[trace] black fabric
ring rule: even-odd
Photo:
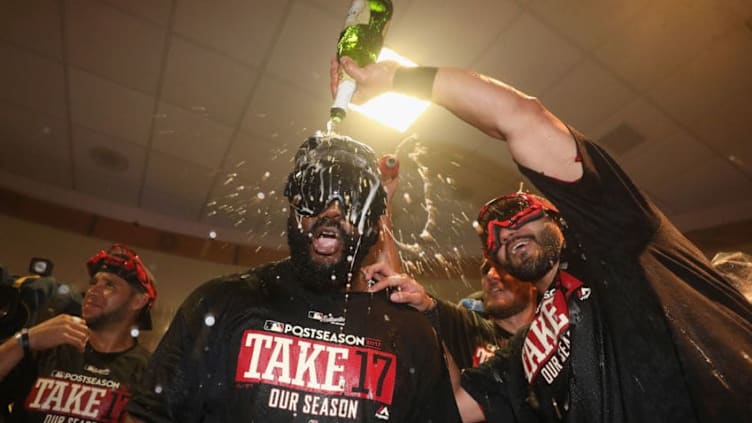
[[[111,423],[125,421],[125,407],[131,396],[131,387],[141,375],[146,365],[149,353],[138,345],[119,353],[100,353],[88,346],[83,354],[71,346],[64,345],[25,357],[19,364],[0,384],[0,396],[3,408],[13,403],[13,411],[7,422],[50,422],[54,421],[105,422]]]
[[[457,421],[458,417],[445,364],[435,333],[422,315],[409,307],[390,303],[386,293],[333,293],[319,294],[302,289],[302,282],[289,261],[285,260],[235,275],[208,282],[193,292],[181,307],[150,361],[147,373],[128,407],[132,415],[148,421],[203,422],[310,422],[385,421],[400,422]],[[209,314],[214,318],[213,325],[206,325]]]
[[[752,306],[713,268],[699,250],[687,240],[636,187],[604,150],[573,131],[585,173],[580,180],[572,183],[559,181],[520,166],[520,170],[559,210],[568,223],[567,242],[578,244],[583,253],[580,262],[574,262],[568,270],[592,289],[591,314],[581,314],[580,326],[572,334],[570,393],[570,409],[566,421],[613,422],[689,422],[752,421],[752,368],[749,357],[752,350]],[[514,404],[521,389],[512,377],[490,391],[489,376],[517,367],[513,360],[497,360],[480,370],[486,377],[463,377],[463,386],[483,405],[484,396],[495,395]],[[485,407],[491,407],[492,401],[486,401]]]
[[[459,369],[474,367],[490,358],[496,350],[505,347],[512,335],[489,320],[482,317],[475,313],[441,300],[437,300],[439,323],[438,330],[448,350],[451,354]]]

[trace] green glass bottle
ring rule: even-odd
[[[385,35],[393,10],[391,0],[353,0],[345,22],[345,28],[341,33],[337,45],[337,58],[347,56],[351,58],[362,67],[375,62],[382,48]],[[330,111],[330,120],[337,122],[342,120],[346,115],[348,106],[356,87],[355,83],[345,72],[340,71],[338,88],[336,97]]]

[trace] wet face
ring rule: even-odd
[[[499,264],[513,276],[522,281],[535,282],[539,280],[554,267],[558,264],[564,241],[563,234],[559,228],[549,217],[545,216],[525,224],[516,229],[502,229],[500,234],[501,246],[497,251],[495,257]]]
[[[358,244],[359,237],[356,228],[345,220],[338,202],[333,202],[327,209],[317,215],[309,217],[297,215],[292,210],[288,223],[288,240],[291,252],[291,258],[293,262],[305,276],[304,284],[308,287],[317,291],[327,291],[343,289],[349,279],[349,273],[356,270],[352,263],[359,249]],[[359,248],[369,248],[363,245]]]
[[[534,290],[532,285],[518,280],[508,273],[503,271],[501,273],[492,267],[488,271],[482,278],[483,303],[485,312],[492,318],[497,319],[504,319],[520,313],[529,305],[532,300]]]
[[[141,307],[142,299],[146,294],[141,293],[125,280],[114,274],[106,272],[98,272],[91,278],[89,286],[85,293],[82,308],[82,315],[90,329],[99,329],[120,323],[127,319],[134,320],[137,313]]]

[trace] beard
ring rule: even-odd
[[[306,232],[299,230],[292,213],[288,219],[287,228],[288,243],[291,255],[291,260],[299,275],[303,275],[303,286],[317,292],[332,292],[342,290],[350,281],[354,272],[358,271],[360,264],[375,241],[375,236],[365,237],[349,234],[343,227],[341,220],[329,218],[321,218]],[[312,239],[308,237],[308,233],[313,232],[322,226],[326,226],[337,231],[339,236],[343,243],[339,258],[336,262],[326,263],[315,261],[311,254],[311,247]]]
[[[559,261],[563,244],[563,240],[553,223],[545,225],[538,236],[537,234],[532,241],[538,244],[541,250],[541,254],[522,257],[518,263],[514,263],[515,258],[510,259],[511,255],[508,249],[506,255],[507,259],[500,264],[513,276],[521,281],[528,282],[535,282],[539,280],[551,270]]]
[[[127,302],[116,309],[94,316],[85,319],[87,326],[91,329],[103,329],[127,319],[129,311]]]

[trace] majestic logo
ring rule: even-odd
[[[383,406],[379,408],[375,414],[375,417],[381,420],[389,420],[390,416],[388,408],[389,407]]]
[[[107,368],[100,369],[92,365],[88,364],[84,365],[84,370],[88,371],[88,372],[106,376],[110,374],[110,370],[111,369]]]
[[[314,341],[285,335],[253,330],[246,330],[243,335],[238,358],[235,380],[240,383],[260,383],[279,387],[337,396],[343,400],[347,397],[373,400],[386,404],[392,404],[397,363],[395,355],[362,347]]]
[[[345,316],[334,316],[330,313],[324,313],[316,311],[308,311],[308,318],[314,320],[324,323],[335,324],[333,325],[344,326],[345,322]]]
[[[44,421],[58,421],[54,415],[71,417],[67,421],[91,420],[99,422],[119,422],[129,399],[131,395],[123,390],[108,389],[105,383],[88,384],[71,381],[71,379],[97,379],[79,375],[72,375],[68,373],[56,372],[70,376],[78,376],[64,379],[53,377],[39,377],[26,398],[25,407],[31,411],[48,414]]]

